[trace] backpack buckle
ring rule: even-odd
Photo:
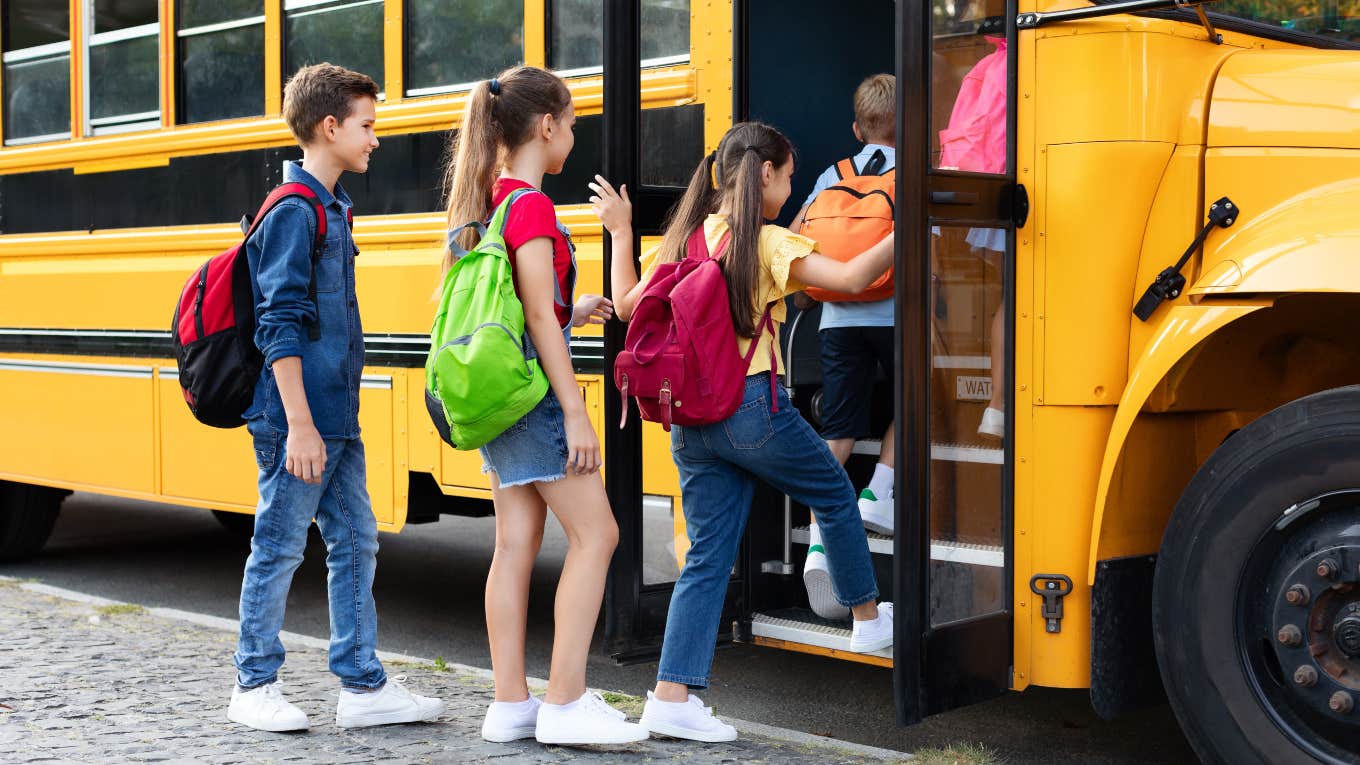
[[[664,430],[669,433],[672,421],[671,415],[672,393],[670,380],[667,378],[663,378],[661,387],[658,396],[658,402],[662,408],[662,417]]]

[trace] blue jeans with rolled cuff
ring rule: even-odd
[[[819,436],[792,405],[782,386],[777,387],[778,412],[771,412],[769,372],[747,377],[743,402],[733,415],[722,422],[696,427],[672,427],[672,453],[679,472],[687,532],[691,545],[671,598],[657,680],[684,684],[695,689],[707,688],[723,603],[758,478],[810,508],[820,529],[835,595],[841,604],[851,607],[876,600],[879,594],[855,491],[846,473]]]

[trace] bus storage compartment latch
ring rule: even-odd
[[[1060,574],[1035,574],[1030,581],[1030,587],[1033,593],[1042,597],[1041,615],[1046,621],[1046,632],[1055,634],[1061,631],[1060,623],[1063,617],[1063,608],[1062,599],[1072,591],[1072,580],[1067,576]]]
[[[1181,272],[1187,261],[1203,244],[1210,231],[1215,228],[1230,228],[1240,216],[1240,211],[1226,195],[1213,203],[1208,211],[1208,220],[1177,262],[1163,270],[1146,290],[1134,307],[1134,314],[1142,321],[1148,321],[1159,305],[1166,300],[1178,298],[1181,294],[1186,283],[1186,278]]]

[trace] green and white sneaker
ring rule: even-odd
[[[861,491],[858,501],[858,506],[864,526],[870,531],[889,536],[894,535],[894,502],[893,491],[889,490],[884,498],[878,498],[871,489],[866,488]]]
[[[826,557],[817,525],[813,524],[809,527],[810,544],[803,575],[810,606],[817,615],[825,619],[834,620],[843,620],[849,616],[849,609],[837,601],[832,586]]]

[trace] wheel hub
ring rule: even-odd
[[[1336,545],[1334,537],[1330,540],[1317,539],[1314,553],[1301,560],[1278,566],[1271,591],[1274,601],[1273,646],[1284,680],[1296,698],[1307,706],[1334,719],[1356,724],[1360,716],[1354,710],[1355,702],[1360,701],[1360,543]]]

